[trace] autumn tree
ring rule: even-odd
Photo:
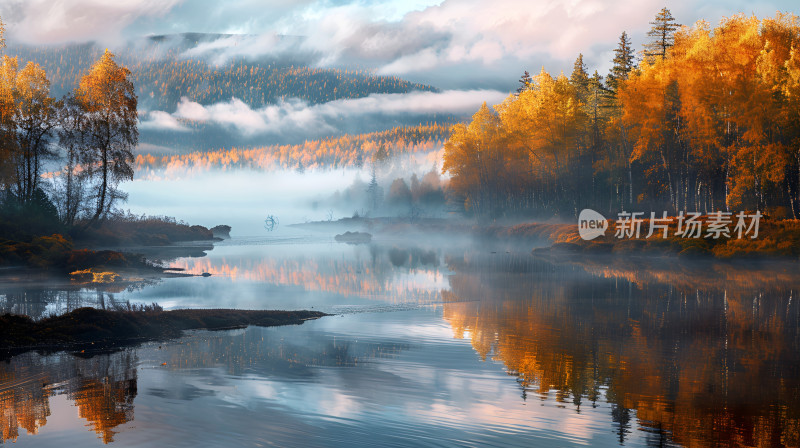
[[[501,156],[501,148],[503,144],[499,116],[484,103],[474,115],[469,125],[459,124],[453,126],[450,139],[446,142],[442,172],[452,174],[451,185],[452,193],[463,205],[465,209],[476,216],[489,215],[502,205],[500,187],[509,180],[505,177],[505,171],[501,165],[505,162]]]
[[[4,55],[0,67],[0,184],[7,195],[15,183],[16,166],[15,157],[17,150],[17,145],[15,119],[15,109],[17,60]]]
[[[96,194],[96,204],[94,212],[87,225],[91,225],[103,217],[120,196],[115,187],[120,181],[132,180],[134,157],[132,151],[138,141],[137,115],[137,99],[128,69],[117,64],[112,53],[107,50],[103,55],[81,79],[75,95],[87,115],[82,129],[89,154],[87,168],[91,175],[99,177]]]
[[[387,197],[387,203],[393,207],[408,208],[412,202],[412,195],[411,190],[403,178],[397,178],[391,183]]]
[[[722,20],[715,28],[704,22],[680,29],[666,8],[655,19],[652,45],[646,47],[646,60],[635,66],[632,46],[626,33],[622,33],[606,83],[596,72],[590,78],[581,56],[577,57],[570,77],[553,77],[544,71],[530,79],[527,88],[510,96],[496,108],[498,116],[482,106],[469,125],[456,125],[445,147],[445,170],[451,174],[451,188],[465,199],[466,208],[481,214],[498,213],[485,205],[487,197],[506,211],[522,204],[532,210],[567,213],[589,204],[611,212],[633,208],[677,211],[762,210],[773,216],[800,216],[800,19],[787,13],[764,19],[739,15]]]
[[[541,176],[546,177],[551,181],[551,193],[556,202],[572,197],[574,186],[568,180],[568,173],[577,156],[578,132],[586,117],[576,89],[563,74],[555,79],[544,70],[533,79],[532,88],[522,93],[516,101],[509,97],[499,108],[500,114],[504,129],[508,131],[511,144],[520,146],[529,154],[532,165]]]
[[[56,124],[56,100],[50,96],[50,84],[43,69],[37,64],[29,62],[16,76],[16,104],[14,121],[17,131],[16,189],[17,197],[23,204],[30,204],[39,193],[43,161],[55,158],[56,154],[50,144],[51,133]]]
[[[72,95],[68,95],[62,102],[58,115],[59,130],[58,135],[60,145],[66,153],[65,164],[58,176],[54,195],[54,199],[62,221],[69,226],[75,224],[77,217],[84,207],[86,198],[86,187],[88,180],[88,172],[84,167],[84,162],[91,163],[92,155],[86,151],[87,147],[84,134],[82,131],[85,127],[86,116],[81,103]]]

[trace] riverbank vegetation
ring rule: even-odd
[[[129,70],[116,62],[115,56],[107,50],[77,81],[75,88],[59,100],[51,96],[49,75],[39,64],[3,54],[0,65],[0,265],[20,265],[66,272],[122,263],[126,267],[153,268],[138,257],[111,251],[75,250],[80,247],[151,245],[165,245],[182,241],[214,239],[211,230],[200,226],[192,226],[168,217],[139,216],[120,212],[115,206],[127,196],[118,187],[121,182],[132,180],[134,172],[133,150],[138,142],[138,101]]]
[[[451,193],[467,212],[480,216],[519,214],[559,215],[572,218],[584,207],[606,212],[663,210],[676,214],[680,211],[762,210],[775,217],[800,218],[800,20],[789,13],[763,19],[738,15],[723,20],[717,27],[701,21],[690,27],[680,26],[666,8],[655,18],[644,53],[637,55],[626,33],[622,33],[608,76],[589,71],[579,54],[571,74],[554,76],[543,70],[534,77],[524,73],[519,90],[493,109],[484,105],[467,124],[454,125],[445,148],[443,171],[451,175]]]
[[[646,239],[651,221],[646,219],[641,222],[641,234],[639,238],[618,238],[615,233],[615,221],[608,221],[608,230],[604,235],[588,241],[580,237],[577,224],[553,224],[529,223],[510,226],[493,226],[477,229],[478,236],[491,240],[510,241],[523,241],[530,244],[539,243],[546,243],[549,248],[535,249],[534,254],[549,251],[594,254],[673,256],[698,258],[733,259],[758,259],[779,258],[796,260],[800,258],[800,223],[796,220],[768,220],[761,223],[757,239],[746,236],[742,238],[722,238],[684,237],[676,234],[678,227],[678,221],[674,220],[668,224],[667,238],[663,238],[660,230]],[[713,217],[704,216],[699,219],[705,226]]]

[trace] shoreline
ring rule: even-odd
[[[216,309],[182,309],[165,311],[156,305],[136,310],[106,310],[88,307],[79,308],[64,314],[36,321],[25,315],[8,314],[0,315],[0,327],[3,331],[0,335],[0,360],[32,350],[51,351],[113,350],[145,342],[173,339],[181,336],[185,330],[227,330],[258,326],[265,327],[287,325],[296,325],[330,315],[324,312],[303,310],[296,311]]]
[[[343,218],[336,221],[319,221],[290,225],[295,227],[316,230],[328,229],[332,232],[353,231],[367,231],[376,239],[389,236],[396,238],[402,236],[416,237],[440,234],[450,237],[469,237],[473,242],[505,245],[527,246],[526,251],[537,255],[547,253],[571,253],[588,257],[603,256],[634,256],[648,258],[666,257],[672,260],[756,261],[800,261],[800,220],[764,220],[758,239],[738,239],[682,238],[672,235],[667,238],[615,238],[613,231],[604,236],[591,240],[584,240],[579,235],[577,223],[528,222],[496,224],[480,224],[466,220],[455,220],[443,218],[429,218],[414,222],[404,218]],[[674,233],[676,224],[672,222],[669,229]]]

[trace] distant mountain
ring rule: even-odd
[[[119,61],[131,70],[142,109],[173,111],[182,96],[205,105],[237,98],[254,108],[289,98],[297,98],[314,105],[338,99],[363,97],[376,93],[405,93],[411,91],[437,91],[434,87],[410,82],[394,76],[378,76],[364,70],[310,68],[304,65],[308,59],[301,53],[292,56],[226,59],[220,66],[212,63],[223,49],[207,45],[221,39],[231,46],[248,36],[197,33],[151,36],[129,44],[115,53]],[[71,44],[59,46],[41,46],[9,45],[5,54],[20,57],[21,61],[34,61],[43,66],[47,72],[53,94],[58,97],[73,89],[81,75],[105,50],[95,44]],[[282,44],[294,45],[303,39],[298,37],[282,36]],[[202,53],[198,46],[206,44]]]

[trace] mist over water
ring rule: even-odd
[[[379,209],[374,209],[368,197],[367,189],[373,173],[372,166],[338,168],[278,169],[269,170],[204,168],[199,169],[169,168],[138,174],[134,181],[122,184],[120,188],[129,194],[127,202],[119,205],[135,214],[168,215],[195,225],[210,227],[223,224],[232,226],[232,234],[240,236],[267,235],[263,221],[270,215],[277,217],[280,223],[272,231],[283,235],[289,225],[317,221],[331,221],[354,216],[404,216],[409,214],[409,206],[390,203],[390,188],[393,181],[399,178],[409,184],[414,176],[424,183],[427,175],[438,188],[448,179],[440,174],[442,151],[399,155],[374,168],[378,185]],[[445,209],[444,202],[421,211],[424,216],[443,216]]]
[[[315,202],[323,195],[328,196],[351,185],[356,178],[366,179],[366,173],[357,169],[343,169],[339,170],[298,172],[294,170],[285,170],[266,172],[245,170],[229,171],[212,170],[180,177],[129,182],[123,186],[129,194],[128,203],[122,206],[137,214],[170,215],[189,223],[211,227],[221,224],[232,225],[234,235],[263,235],[267,233],[264,227],[264,221],[268,215],[274,215],[280,220],[279,231],[287,224],[327,220],[331,207]],[[342,217],[338,212],[333,219]]]

